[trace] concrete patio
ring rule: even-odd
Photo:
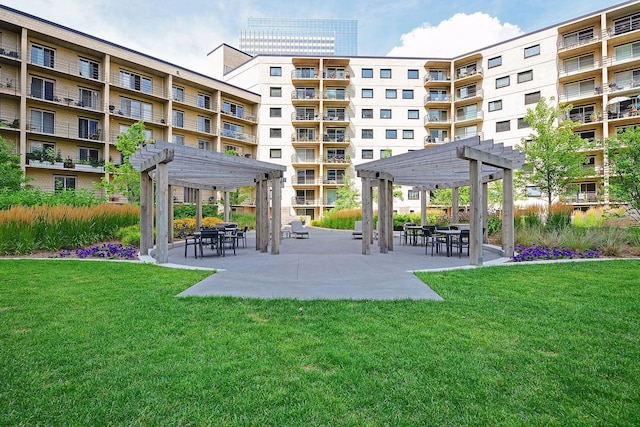
[[[465,251],[460,259],[455,251],[452,257],[447,257],[443,254],[425,255],[425,246],[410,246],[400,245],[398,236],[394,241],[394,251],[384,254],[379,253],[376,240],[372,248],[371,255],[361,255],[362,241],[353,238],[350,230],[330,230],[312,227],[306,227],[310,235],[309,239],[286,238],[281,240],[280,254],[261,253],[255,250],[255,233],[249,232],[247,236],[247,248],[236,248],[236,256],[229,250],[226,257],[217,257],[210,248],[206,248],[204,258],[194,259],[193,247],[189,247],[188,256],[184,258],[184,247],[180,241],[169,249],[169,267],[196,268],[217,269],[217,273],[182,292],[178,296],[229,296],[249,298],[334,299],[376,300],[415,299],[443,300],[412,273],[421,270],[437,270],[455,268],[472,268]],[[508,262],[496,252],[485,247],[484,256],[484,265]]]

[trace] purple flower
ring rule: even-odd
[[[567,248],[543,246],[535,245],[531,247],[526,247],[522,245],[516,245],[514,249],[516,253],[513,257],[513,260],[517,262],[539,260],[564,259],[587,258],[599,258],[601,254],[600,251],[588,250],[583,252],[571,250]]]

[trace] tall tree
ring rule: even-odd
[[[344,185],[339,188],[336,193],[337,197],[335,201],[335,205],[334,209],[338,210],[355,208],[360,206],[359,197],[359,193],[357,189],[352,183],[349,176],[345,175],[344,178]]]
[[[117,166],[111,162],[106,163],[105,170],[111,174],[110,180],[103,178],[97,186],[106,190],[107,195],[121,194],[125,195],[130,203],[139,203],[140,199],[140,173],[132,167],[129,161],[130,156],[138,150],[146,140],[144,122],[140,121],[131,126],[127,131],[119,135],[115,145],[122,155],[123,160],[121,164]]]
[[[19,190],[24,183],[27,182],[23,171],[20,166],[20,155],[16,153],[13,144],[8,143],[0,136],[0,192],[7,191],[14,191]]]
[[[526,154],[526,167],[516,173],[517,182],[523,189],[526,184],[537,186],[546,197],[550,206],[554,197],[564,195],[571,183],[584,174],[583,167],[586,160],[586,153],[584,149],[588,143],[572,131],[576,125],[573,121],[567,118],[572,106],[568,105],[560,108],[553,105],[549,105],[543,96],[537,104],[534,109],[528,109],[524,119],[534,132],[517,147]],[[549,101],[553,104],[554,99],[552,96]]]
[[[617,134],[607,140],[607,152],[613,177],[610,188],[613,195],[620,200],[627,201],[636,209],[640,209],[640,129],[633,127],[628,127],[624,131]]]

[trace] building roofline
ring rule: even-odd
[[[17,14],[58,28],[111,46],[162,63],[194,74],[195,75],[211,80],[226,86],[241,90],[251,94],[260,96],[260,94],[215,78],[211,76],[195,71],[173,63],[133,49],[100,38],[83,32],[48,20],[10,7],[0,4],[0,10],[5,10],[9,12]]]

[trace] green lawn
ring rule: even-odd
[[[228,298],[175,298],[176,294],[208,275],[204,272],[173,270],[152,265],[70,260],[0,260],[0,425],[49,425],[72,426],[117,425],[257,425],[261,426],[346,425],[350,426],[405,425],[640,426],[640,261],[608,261],[515,266],[419,274],[446,302],[414,301],[379,302],[263,300]]]

